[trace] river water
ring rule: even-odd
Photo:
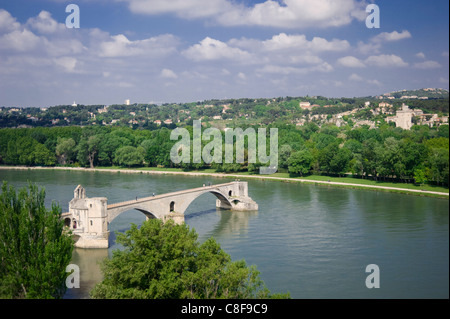
[[[214,194],[202,195],[191,204],[186,212],[186,223],[197,231],[200,242],[213,236],[234,260],[245,259],[248,265],[256,265],[264,281],[271,292],[290,292],[292,298],[449,298],[449,211],[448,200],[363,190],[357,190],[271,181],[249,180],[249,194],[259,205],[259,212],[235,212],[216,209]],[[0,170],[0,178],[17,187],[25,186],[30,181],[46,188],[48,206],[53,201],[58,202],[64,211],[68,211],[68,202],[72,199],[74,190],[79,183],[85,188],[88,197],[107,197],[110,203],[145,197],[153,193],[159,194],[198,187],[205,183],[219,184],[234,180],[230,178],[197,177],[173,175],[158,175],[46,170],[26,170],[22,171]],[[90,289],[103,278],[98,263],[120,247],[115,242],[115,232],[126,232],[131,223],[140,224],[146,219],[139,211],[128,211],[116,218],[110,225],[110,248],[98,250],[75,249],[72,262],[80,267],[81,288],[77,289],[68,289],[65,298],[88,298]],[[376,264],[379,269],[380,288],[366,288],[366,277],[374,275],[366,271],[366,265]]]

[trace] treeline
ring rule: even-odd
[[[443,125],[438,128],[430,128],[426,126],[415,126],[409,131],[387,125],[374,129],[363,127],[353,129],[348,126],[339,128],[334,125],[325,125],[320,127],[311,122],[300,128],[280,122],[266,127],[277,127],[279,131],[279,171],[285,171],[293,175],[302,176],[310,174],[341,175],[348,173],[364,178],[391,180],[402,182],[428,183],[449,186],[449,125]],[[137,130],[126,127],[114,127],[96,126],[78,127],[73,126],[46,128],[0,129],[0,165],[53,166],[108,167],[112,166],[135,167],[180,167],[186,170],[213,168],[219,172],[245,172],[258,173],[261,163],[214,163],[210,165],[188,163],[176,165],[170,160],[170,151],[176,142],[170,140],[171,129],[165,128],[151,131],[143,129]],[[202,141],[205,146],[210,141]],[[193,127],[187,126],[189,131]]]

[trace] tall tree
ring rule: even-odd
[[[94,136],[85,137],[81,139],[77,147],[78,153],[77,158],[82,165],[89,163],[90,168],[94,168],[94,162],[96,159],[100,148],[100,144],[103,136],[97,135],[92,135]]]
[[[44,205],[45,197],[45,190],[30,184],[28,188],[22,188],[17,195],[15,189],[4,182],[0,196],[0,298],[61,298],[66,290],[65,281],[68,275],[66,268],[72,258],[73,242],[72,238],[64,229],[63,222],[60,218],[61,209],[54,203],[49,211]]]
[[[58,138],[58,140],[56,148],[56,154],[59,158],[61,164],[64,165],[71,162],[75,153],[75,150],[76,144],[73,138]]]
[[[309,173],[311,169],[311,166],[313,161],[313,157],[310,151],[306,149],[297,152],[295,152],[289,157],[288,164],[288,169],[289,173],[293,174],[297,174],[301,176],[302,176]]]

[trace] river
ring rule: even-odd
[[[216,209],[214,194],[202,195],[191,204],[186,212],[186,224],[198,231],[200,242],[213,236],[234,260],[245,259],[248,265],[256,265],[264,281],[271,292],[290,292],[292,298],[449,298],[449,200],[364,190],[347,189],[274,181],[249,180],[249,195],[259,204],[259,212],[234,212]],[[74,190],[79,183],[85,188],[88,197],[107,197],[110,203],[148,196],[153,193],[159,194],[198,187],[205,183],[220,184],[234,179],[224,178],[72,171],[46,170],[0,170],[0,178],[17,187],[23,187],[30,181],[46,188],[46,204],[50,206],[52,201],[58,202],[64,211],[68,211],[68,202],[72,199]],[[88,298],[90,289],[102,278],[98,263],[120,247],[115,242],[115,232],[125,232],[131,223],[140,224],[146,219],[139,211],[129,211],[116,218],[110,225],[110,249],[94,250],[74,249],[72,262],[80,267],[81,289],[68,289],[65,298]],[[374,275],[366,271],[366,265],[375,264],[379,267],[380,288],[366,288],[366,277]]]

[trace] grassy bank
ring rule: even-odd
[[[251,174],[247,172],[235,173],[218,173],[213,169],[207,169],[196,171],[184,171],[179,168],[137,168],[132,170],[144,172],[174,173],[191,175],[206,175],[226,177],[242,177],[258,179],[280,180],[286,182],[298,182],[326,186],[341,187],[345,187],[357,189],[366,189],[380,191],[386,191],[407,194],[436,197],[449,198],[449,189],[445,187],[430,185],[418,185],[403,183],[399,183],[380,181],[376,181],[358,178],[352,176],[340,177],[336,177],[313,175],[305,177],[292,177],[287,173],[282,173],[278,172],[271,175],[267,175]],[[100,169],[129,170],[121,167],[102,167]]]
[[[449,199],[449,188],[429,185],[416,185],[412,184],[367,180],[368,179],[355,178],[351,176],[341,177],[334,177],[313,175],[305,177],[290,177],[288,173],[277,173],[270,175],[265,175],[251,174],[247,172],[239,173],[218,173],[213,169],[207,169],[196,171],[184,171],[179,168],[155,168],[151,167],[139,168],[107,167],[98,167],[92,169],[65,167],[53,167],[49,168],[43,167],[5,167],[0,166],[0,169],[52,169],[69,170],[92,171],[135,173],[162,174],[175,174],[197,176],[203,175],[217,177],[247,178],[263,180],[270,180],[293,183],[297,182],[321,186],[371,190],[399,193],[420,196],[425,196]]]

